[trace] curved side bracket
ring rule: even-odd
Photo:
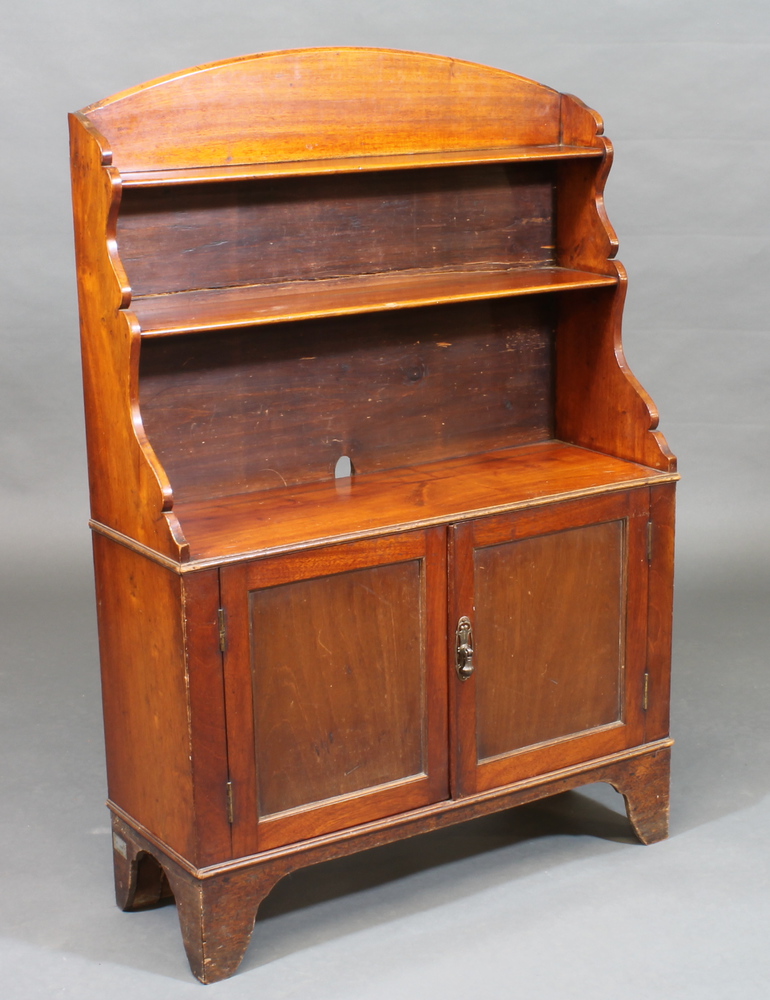
[[[658,413],[654,403],[633,375],[625,359],[621,336],[621,322],[627,282],[625,271],[620,263],[612,262],[608,265],[618,276],[618,286],[573,293],[568,309],[562,309],[557,332],[556,357],[556,434],[562,440],[670,473],[676,471],[676,462],[662,434],[657,431]]]
[[[177,561],[186,561],[189,551],[177,521],[170,513],[173,503],[171,486],[145,435],[138,404],[139,326],[132,314],[125,312],[131,301],[131,289],[117,251],[116,226],[122,191],[119,171],[110,165],[111,148],[82,114],[70,115],[76,255],[77,259],[85,405],[93,519],[136,540]],[[103,243],[93,239],[94,232],[107,234]]]
[[[563,440],[668,472],[675,472],[676,461],[658,427],[658,414],[654,403],[631,372],[622,348],[621,324],[627,284],[625,268],[613,259],[618,251],[618,239],[607,215],[604,202],[604,188],[613,157],[612,145],[603,135],[603,119],[572,95],[562,95],[562,142],[604,148],[602,160],[581,160],[560,165],[557,212],[557,257],[559,265],[617,276],[617,286],[570,294],[569,301],[562,301],[556,347],[556,436]]]

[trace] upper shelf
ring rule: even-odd
[[[163,336],[344,315],[547,292],[617,285],[618,276],[549,266],[536,268],[394,272],[282,283],[193,290],[134,297],[129,308],[137,316],[143,337]]]
[[[604,146],[548,145],[521,145],[500,148],[403,154],[376,155],[266,163],[252,163],[233,165],[189,167],[122,172],[122,184],[127,188],[143,188],[284,177],[367,172],[493,163],[507,163],[601,157],[605,155]]]

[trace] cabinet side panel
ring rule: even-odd
[[[93,537],[109,793],[110,800],[184,857],[194,857],[193,798],[188,717],[188,697],[182,614],[182,582],[177,574],[98,534]]]
[[[645,720],[647,742],[664,737],[669,733],[669,717],[673,603],[675,483],[650,487],[652,525],[649,579],[649,625],[647,670],[649,674],[648,707]]]
[[[103,165],[109,156],[85,118],[70,115],[72,186],[83,370],[83,380],[92,518],[175,559],[185,556],[187,548],[171,511],[171,489],[163,471],[147,441],[137,412],[139,333],[135,322],[123,311],[130,298],[130,288],[115,249],[114,237],[121,192],[120,178],[114,169]]]
[[[478,758],[482,759],[619,721],[621,704],[624,622],[623,521],[614,521],[479,549],[475,556],[476,602],[477,719]]]
[[[219,610],[220,604],[219,571],[212,569],[207,571],[186,574],[183,578],[184,622],[188,662],[190,715],[195,811],[198,834],[197,854],[191,861],[200,867],[225,860],[232,854],[231,826],[228,820],[228,760]]]
[[[612,264],[620,279],[617,288],[574,292],[562,297],[557,331],[555,361],[556,435],[559,439],[664,471],[675,471],[676,463],[662,434],[657,431],[658,414],[653,402],[632,374],[624,356],[621,340],[621,319],[626,290],[626,275],[619,264]]]

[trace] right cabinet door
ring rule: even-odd
[[[454,796],[473,794],[610,754],[644,742],[644,708],[648,591],[647,526],[650,514],[647,489],[558,503],[545,507],[475,520],[453,526],[451,544],[451,577],[452,645],[472,644],[473,673],[466,679],[453,677]],[[464,631],[455,640],[455,627],[463,616],[471,622],[472,638]],[[466,651],[460,654],[460,665],[469,657]]]

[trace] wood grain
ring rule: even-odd
[[[123,310],[130,298],[130,288],[115,249],[115,231],[121,191],[118,171],[102,164],[108,157],[102,138],[83,115],[70,115],[70,130],[73,204],[78,285],[91,510],[93,518],[177,560],[186,556],[185,542],[171,510],[171,487],[145,436],[137,403],[138,387],[139,330],[136,324]]]
[[[667,836],[670,760],[670,741],[637,748],[630,752],[587,762],[542,776],[537,782],[523,782],[466,799],[427,807],[361,826],[355,831],[322,837],[288,848],[280,848],[257,857],[240,859],[230,865],[199,871],[191,869],[138,825],[120,814],[113,815],[113,830],[126,846],[126,859],[115,851],[116,880],[135,878],[138,854],[156,857],[174,891],[185,945],[193,972],[202,982],[215,982],[234,974],[247,948],[258,907],[273,885],[296,868],[329,860],[560,793],[598,781],[608,782],[624,795],[631,824],[642,843],[652,843]]]
[[[310,832],[337,829],[446,797],[446,679],[443,656],[445,628],[445,557],[443,529],[430,530],[223,569],[223,603],[230,623],[225,665],[229,699],[241,721],[230,729],[231,770],[239,802],[233,833],[242,854],[303,838]],[[242,706],[254,704],[254,720],[246,722]]]
[[[250,612],[260,817],[420,774],[424,771],[423,746],[426,741],[421,613],[424,604],[420,560],[405,562],[294,582],[250,593]]]
[[[625,576],[623,562],[624,522],[617,520],[475,549],[476,610],[475,629],[477,672],[477,743],[479,760],[620,721],[625,629]]]
[[[454,795],[466,795],[643,742],[642,686],[647,654],[638,637],[646,635],[647,605],[646,527],[649,505],[647,488],[600,496],[456,524],[451,533],[454,574],[450,605],[455,620],[468,614],[475,630],[476,670],[471,679],[454,685],[453,725],[457,728]],[[551,692],[553,679],[565,692]]]
[[[404,272],[262,286],[240,286],[225,289],[203,290],[136,298],[131,307],[143,339],[239,327],[280,324],[318,318],[410,309],[441,304],[491,300],[519,296],[617,285],[617,276],[554,267],[522,268],[490,270],[458,269],[435,272]]]
[[[540,505],[563,499],[665,480],[665,473],[555,441],[429,464],[386,471],[347,479],[178,504],[176,509],[191,545],[192,558],[198,562],[240,559],[252,554],[268,554],[366,535],[377,536],[399,528],[465,520],[492,511]]]
[[[649,676],[648,689],[648,706],[645,718],[645,737],[651,740],[668,736],[669,730],[673,607],[674,587],[675,483],[651,487],[651,554],[649,580],[649,627],[647,660]]]
[[[607,215],[604,202],[604,189],[613,158],[612,145],[603,134],[604,124],[600,116],[576,97],[564,94],[561,99],[562,141],[591,147],[602,156],[599,161],[563,163],[559,167],[556,191],[557,219],[557,257],[562,266],[575,266],[575,262],[585,269],[606,273],[608,260],[615,257],[618,247],[618,239]]]
[[[639,839],[652,843],[668,829],[668,728],[675,461],[658,429],[656,408],[627,368],[620,337],[626,280],[603,201],[612,152],[600,118],[577,99],[505,72],[439,56],[353,47],[270,53],[193,68],[110,97],[71,117],[73,191],[95,554],[117,898],[122,907],[152,905],[173,889],[192,969],[205,983],[231,976],[247,947],[256,908],[277,879],[297,868],[598,780],[621,790]],[[454,673],[455,622],[467,614],[476,628],[476,672],[465,682]],[[352,475],[333,479],[339,457],[353,459]]]
[[[109,797],[182,855],[193,859],[198,856],[196,838],[183,623],[181,577],[100,535],[93,535]]]
[[[178,166],[161,170],[125,171],[120,174],[124,188],[144,188],[284,177],[316,176],[324,174],[365,172],[498,163],[515,163],[601,157],[605,154],[603,148],[578,145],[555,144],[500,147],[492,149],[433,151],[425,153],[390,154],[266,163],[225,164],[218,166]]]
[[[141,364],[141,404],[147,433],[171,480],[178,503],[330,479],[341,455],[350,457],[356,475],[485,452],[495,448],[548,439],[552,436],[553,305],[547,298],[516,302],[471,304],[396,315],[388,314],[295,324],[291,332],[240,330],[213,337],[164,338],[144,345]]]
[[[580,291],[571,296],[567,308],[562,309],[557,332],[556,354],[556,434],[560,439],[666,471],[675,472],[676,462],[663,436],[657,431],[658,414],[654,404],[632,374],[623,354],[621,339],[621,318],[627,283],[624,269],[615,263],[619,281],[617,288]]]
[[[183,606],[190,736],[190,762],[192,771],[197,863],[201,865],[211,864],[232,856],[231,828],[228,819],[227,782],[229,778],[227,747],[227,727],[222,659],[220,648],[218,611],[220,604],[219,571],[212,569],[204,572],[188,574],[183,578]]]
[[[347,49],[310,49],[260,54],[194,68],[121,92],[84,110],[110,142],[116,164],[129,171],[165,169],[185,165],[213,166],[368,155],[414,153],[559,143],[560,95],[553,90],[507,72],[456,59],[396,50],[351,48]]]
[[[502,268],[518,265],[546,265],[554,262],[553,200],[554,174],[550,164],[533,162],[515,166],[497,165],[259,180],[255,182],[125,191],[117,231],[118,248],[135,296],[195,289],[321,280],[337,277],[419,269]]]

